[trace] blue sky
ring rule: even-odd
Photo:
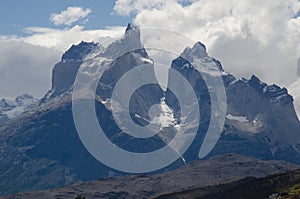
[[[15,0],[1,1],[0,12],[1,23],[0,30],[0,35],[23,35],[26,33],[23,28],[34,26],[56,28],[62,28],[65,26],[55,26],[49,19],[51,13],[58,13],[67,8],[73,6],[78,6],[91,9],[92,13],[88,17],[89,22],[85,24],[85,29],[102,29],[108,26],[123,26],[127,23],[131,21],[132,16],[120,16],[114,13],[113,8],[116,1],[108,0],[49,0],[27,0],[23,1]]]

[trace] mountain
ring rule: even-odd
[[[36,105],[38,101],[38,99],[36,99],[33,97],[27,94],[23,94],[23,95],[18,96],[14,99],[16,100],[7,99],[3,99],[5,98],[0,99],[0,124],[1,124],[11,119],[24,112],[32,110]]]
[[[223,137],[214,149],[219,154],[218,150],[226,152],[235,151],[233,147],[237,147],[242,154],[249,155],[265,159],[282,159],[296,163],[299,163],[299,122],[293,106],[293,98],[287,93],[287,89],[274,85],[268,85],[262,82],[257,77],[252,76],[250,80],[241,79],[231,81],[226,88],[227,92],[228,105],[227,110],[227,117],[225,123],[225,127]]]
[[[83,41],[77,45],[72,45],[69,50],[64,53],[62,57],[60,62],[55,65],[52,71],[52,87],[45,96],[42,100],[42,102],[46,101],[48,98],[52,98],[61,94],[68,91],[72,86],[76,77],[78,69],[83,62],[86,56],[90,53],[98,48],[100,48],[99,44],[91,42],[85,42]]]
[[[195,158],[197,150],[203,139],[203,132],[207,131],[212,114],[211,109],[211,96],[215,95],[215,91],[208,88],[205,83],[209,78],[214,82],[214,71],[218,70],[222,73],[222,77],[225,85],[227,102],[227,106],[226,117],[223,131],[219,140],[209,156],[225,153],[233,153],[237,152],[244,155],[264,159],[279,159],[288,161],[299,164],[300,136],[300,124],[293,105],[293,97],[289,95],[286,88],[282,88],[276,85],[268,85],[260,80],[259,78],[253,75],[249,80],[243,78],[239,79],[230,74],[224,72],[220,62],[208,56],[204,44],[197,43],[191,49],[185,50],[194,62],[201,62],[204,66],[198,70],[202,71],[201,76],[193,67],[189,67],[184,54],[173,61],[171,67],[178,71],[188,80],[195,90],[200,101],[199,105],[201,112],[201,117],[199,129],[194,143],[191,147],[185,158],[190,160]],[[172,98],[168,98],[168,92],[166,98],[171,102],[167,104],[176,111]],[[169,76],[169,85],[173,77]]]
[[[206,158],[225,153],[235,153],[264,160],[281,160],[293,163],[300,164],[300,124],[294,109],[292,97],[288,94],[287,90],[276,85],[267,85],[254,75],[249,79],[238,79],[224,71],[220,62],[209,56],[204,45],[199,42],[192,46],[185,49],[180,56],[172,61],[168,83],[168,88],[176,86],[182,89],[178,91],[183,96],[189,96],[188,90],[184,89],[185,84],[178,84],[175,70],[189,82],[199,103],[200,117],[199,127],[193,114],[198,105],[181,107],[176,96],[170,89],[164,90],[156,83],[153,65],[155,60],[150,57],[140,41],[140,32],[138,28],[129,24],[123,37],[104,47],[99,44],[82,42],[73,46],[62,56],[62,60],[54,66],[52,75],[52,87],[38,105],[34,112],[24,113],[0,126],[1,137],[0,142],[0,195],[23,191],[45,189],[65,186],[73,183],[97,179],[101,177],[125,175],[126,173],[115,170],[104,165],[94,158],[84,146],[77,132],[73,117],[72,106],[76,103],[87,103],[92,102],[92,106],[81,110],[83,115],[89,113],[95,109],[98,122],[106,135],[114,145],[127,151],[138,153],[145,153],[160,149],[172,140],[179,130],[190,132],[196,130],[197,134],[187,151],[183,154],[179,154],[178,159],[170,165],[151,174],[160,173],[176,169],[199,158],[199,150],[204,143],[213,117],[220,123],[218,115],[225,114],[225,124],[220,138],[213,149]],[[111,107],[114,88],[123,74],[133,69],[138,69],[140,65],[145,65],[149,68],[141,75],[128,79],[125,85],[146,80],[154,80],[152,84],[143,86],[135,90],[130,100],[129,116],[125,114],[127,110],[123,104],[118,104],[120,108],[114,116]],[[125,133],[116,123],[115,119],[122,121],[126,124],[130,122],[131,118],[140,126],[147,126],[153,118],[155,128],[159,127],[156,135],[146,139],[133,137]],[[221,104],[214,106],[212,102],[219,91],[206,82],[218,82],[216,73],[222,73],[221,80],[225,84],[227,111],[223,110]],[[129,91],[127,87],[123,87],[116,97],[124,99]],[[78,74],[82,74],[82,80],[88,80],[89,84],[76,84],[75,79]],[[179,140],[189,140],[189,134],[179,134]],[[169,154],[179,152],[182,148],[176,145]],[[160,111],[158,115],[152,114],[154,103]],[[125,162],[133,167],[137,167],[137,162]],[[122,160],[123,157],[109,154],[113,158]],[[88,125],[86,133],[91,132],[92,126]],[[77,93],[79,98],[72,99]],[[187,111],[181,112],[182,107]],[[103,75],[99,81],[99,74]],[[87,114],[84,119],[89,119]],[[230,174],[234,175],[235,170]]]
[[[235,154],[225,154],[213,157],[207,160],[197,160],[178,169],[160,174],[152,175],[147,175],[143,174],[118,177],[109,177],[87,182],[79,183],[69,186],[63,188],[47,190],[20,193],[4,197],[3,199],[7,198],[22,199],[29,198],[33,199],[44,198],[56,198],[73,199],[79,196],[90,198],[121,198],[125,199],[144,198],[176,198],[177,194],[181,196],[185,194],[199,189],[203,192],[213,193],[217,194],[218,187],[221,184],[231,183],[249,176],[253,179],[264,177],[271,174],[299,168],[299,166],[290,164],[280,161],[264,161]],[[256,187],[254,183],[246,187],[249,189]],[[236,190],[248,190],[243,187]],[[211,186],[212,188],[207,189],[206,186]],[[228,190],[224,188],[222,190]],[[188,198],[194,198],[189,196]],[[283,185],[287,186],[288,184]]]

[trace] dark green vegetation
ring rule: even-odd
[[[271,199],[278,197],[281,197],[283,199],[300,199],[300,183],[296,184],[283,190],[278,193],[273,194],[272,197],[269,198]]]

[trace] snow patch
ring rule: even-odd
[[[155,63],[151,60],[152,59],[141,57],[139,57],[140,61],[145,62],[151,64]]]
[[[166,104],[164,96],[161,100],[160,104],[158,105],[160,110],[160,114],[156,116],[154,116],[151,122],[160,126],[160,129],[163,129],[164,127],[168,127],[172,126],[176,128],[179,128],[179,126],[176,121],[174,117],[173,110]]]
[[[249,122],[249,121],[246,117],[242,116],[234,116],[230,114],[227,114],[226,117],[227,118],[231,120],[235,120],[241,122]]]
[[[15,100],[7,99],[1,99],[0,102],[0,114],[6,116],[11,119],[24,112],[27,111],[31,110],[37,102],[38,100],[29,95],[25,94],[23,95],[17,96]]]

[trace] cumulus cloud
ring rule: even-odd
[[[300,19],[298,16],[300,9],[300,2],[297,0],[264,0],[266,1],[254,0],[250,1],[246,0],[204,0],[198,1],[188,0],[184,1],[172,0],[155,0],[147,5],[141,0],[118,0],[115,5],[114,10],[117,14],[126,15],[135,14],[134,22],[143,27],[160,27],[172,29],[188,36],[196,41],[201,41],[206,44],[208,50],[211,55],[221,60],[222,64],[226,70],[238,76],[248,77],[249,75],[254,73],[261,77],[264,81],[286,85],[295,79],[296,63],[297,58],[300,57]]]
[[[59,13],[55,13],[51,14],[50,20],[56,25],[65,25],[69,26],[81,19],[85,18],[92,12],[91,9],[84,9],[80,7],[68,7],[67,9],[62,11]]]
[[[134,12],[138,12],[145,9],[154,9],[159,8],[165,4],[165,0],[158,0],[144,1],[126,0],[117,0],[115,4],[114,9],[118,14],[122,16],[126,16],[130,15],[130,13]]]

